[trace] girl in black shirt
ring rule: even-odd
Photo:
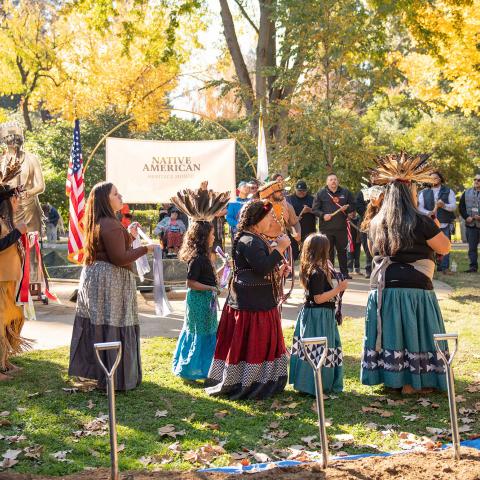
[[[315,395],[315,384],[313,371],[305,356],[305,352],[300,342],[301,338],[320,337],[327,337],[327,354],[322,374],[323,388],[325,392],[341,392],[343,388],[343,358],[340,338],[337,323],[335,317],[335,302],[336,296],[347,288],[348,284],[347,280],[343,280],[334,287],[332,282],[331,265],[329,261],[329,240],[324,234],[310,234],[304,242],[300,260],[300,281],[305,290],[306,301],[298,316],[294,334],[290,363],[290,371],[289,382],[299,391]],[[308,346],[308,353],[314,358],[322,354],[320,347],[312,346],[317,351],[313,352]]]
[[[186,309],[184,324],[178,339],[173,358],[173,374],[188,380],[206,379],[211,364],[215,348],[217,325],[217,295],[219,291],[217,285],[217,277],[211,258],[211,252],[214,241],[214,233],[212,224],[205,221],[192,222],[185,236],[178,258],[188,263]]]

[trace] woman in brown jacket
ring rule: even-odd
[[[75,376],[96,379],[100,388],[105,388],[105,376],[97,361],[93,343],[118,341],[122,341],[122,358],[115,375],[115,390],[130,390],[141,384],[140,338],[135,277],[133,273],[133,261],[153,250],[154,244],[132,248],[132,236],[116,218],[116,214],[123,206],[122,198],[117,189],[112,183],[102,182],[94,186],[88,197],[84,227],[85,239],[85,256],[78,295],[76,313],[71,344],[69,374]],[[113,364],[117,353],[102,352],[104,362],[109,370]]]

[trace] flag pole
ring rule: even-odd
[[[268,158],[266,144],[265,134],[263,122],[263,111],[262,104],[260,104],[259,120],[258,125],[257,155],[257,178],[260,182],[264,182],[268,177]]]

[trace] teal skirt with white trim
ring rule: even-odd
[[[414,389],[431,388],[446,390],[445,368],[441,359],[435,349],[433,334],[445,333],[444,323],[436,296],[434,291],[411,288],[387,288],[383,290],[382,309],[382,340],[380,352],[375,351],[377,332],[377,290],[372,290],[369,294],[366,313],[366,335],[361,365],[361,382],[366,385],[382,384],[391,388],[399,388],[410,384]]]
[[[322,371],[323,392],[341,392],[343,388],[343,356],[339,332],[333,309],[323,308],[307,308],[303,307],[298,316],[294,334],[290,363],[289,383],[293,385],[295,390],[315,395],[315,386],[314,373],[312,368],[306,359],[304,351],[300,343],[300,338],[321,337],[327,337],[327,355]],[[308,347],[311,355],[318,358],[323,353],[321,348],[313,347],[315,351]]]

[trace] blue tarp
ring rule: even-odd
[[[260,472],[271,469],[273,464],[276,467],[292,467],[313,462],[303,462],[291,460],[286,460],[282,461],[256,464],[245,466],[232,466],[198,470],[202,472],[217,472],[229,474],[239,474],[250,471]],[[397,454],[413,453],[410,451],[404,451],[406,452],[392,453],[368,454],[361,454],[338,457],[331,457],[335,460],[355,460],[360,458],[364,458],[372,456],[389,456]],[[469,440],[461,442],[461,446],[472,448],[480,450],[480,439],[476,439],[474,440]],[[450,444],[444,446],[444,448],[452,447]]]

